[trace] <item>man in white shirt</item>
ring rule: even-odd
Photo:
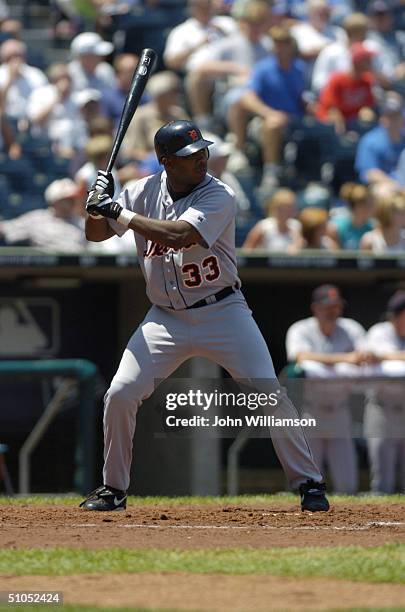
[[[376,354],[381,363],[369,367],[368,372],[375,382],[370,383],[367,395],[364,422],[364,433],[367,440],[370,465],[372,492],[389,494],[395,492],[396,484],[396,466],[400,465],[400,491],[405,493],[405,406],[404,402],[405,378],[405,291],[397,291],[389,300],[387,306],[387,320],[376,324],[369,329],[366,338],[366,348]]]
[[[338,288],[333,285],[321,285],[312,292],[311,307],[313,316],[294,323],[287,332],[286,347],[288,361],[298,363],[305,374],[303,406],[305,413],[317,420],[317,430],[308,441],[318,465],[327,462],[335,492],[354,494],[357,490],[357,464],[352,432],[351,414],[347,405],[350,393],[350,385],[338,379],[358,377],[362,375],[361,365],[367,361],[368,356],[362,349],[366,331],[356,320],[342,317],[344,302]]]
[[[236,24],[233,18],[226,16],[221,16],[215,15],[214,4],[213,0],[188,0],[188,7],[190,14],[190,18],[172,29],[167,39],[164,54],[164,60],[167,67],[172,70],[179,71],[188,72],[195,53],[206,45],[220,39],[236,30]]]
[[[37,209],[26,213],[14,219],[0,222],[0,236],[4,238],[7,244],[13,244],[19,242],[28,242],[29,246],[37,247],[43,250],[57,252],[76,252],[87,248],[87,242],[85,238],[83,227],[84,223],[83,218],[76,212],[77,198],[77,187],[71,179],[66,178],[55,181],[48,186],[44,195],[49,208],[43,209]]]
[[[71,52],[72,60],[68,65],[69,73],[72,79],[73,87],[74,91],[80,91],[87,88],[96,89],[100,91],[113,87],[115,84],[115,74],[111,65],[104,61],[104,58],[112,53],[114,47],[111,43],[102,39],[99,34],[92,32],[84,32],[75,37],[71,44]]]
[[[54,152],[65,158],[72,158],[77,150],[81,150],[84,146],[86,135],[86,125],[72,94],[72,85],[71,78],[65,64],[52,64],[47,71],[50,83],[35,90],[31,95],[28,101],[28,116],[32,124],[33,135],[46,135],[52,143]]]
[[[14,39],[9,39],[2,44],[0,50],[0,58],[1,62],[0,71],[0,93],[6,98],[6,112],[8,116],[18,120],[23,119],[27,119],[27,100],[34,90],[47,84],[47,79],[43,72],[37,68],[30,66],[26,63],[26,53],[27,49],[25,43]]]

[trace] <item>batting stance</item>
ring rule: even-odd
[[[277,382],[271,356],[241,291],[236,265],[235,242],[235,195],[228,186],[207,173],[208,147],[213,143],[204,139],[198,127],[190,121],[173,121],[161,127],[155,135],[155,151],[164,171],[142,179],[122,191],[117,201],[113,202],[114,182],[110,174],[99,170],[97,180],[87,199],[86,237],[93,242],[103,241],[118,233],[120,237],[129,229],[134,232],[137,251],[152,306],[143,322],[130,338],[117,371],[105,396],[104,427],[104,484],[89,495],[81,505],[84,509],[105,511],[125,509],[132,456],[132,446],[138,407],[154,392],[155,381],[165,379],[190,357],[198,356],[213,359],[236,379],[264,379]],[[275,449],[292,488],[300,489],[302,510],[325,511],[329,508],[322,476],[312,456],[301,428],[287,427],[272,439]],[[277,418],[297,418],[297,412],[286,396],[277,406]]]

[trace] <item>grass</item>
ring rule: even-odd
[[[67,575],[85,573],[118,573],[163,572],[212,573],[233,575],[266,574],[290,577],[325,577],[377,583],[404,583],[405,569],[405,544],[386,544],[382,546],[365,548],[354,546],[338,547],[330,548],[326,547],[251,549],[242,548],[203,550],[149,550],[109,549],[107,556],[103,550],[42,549],[8,550],[0,550],[0,574],[27,575]]]
[[[164,506],[173,507],[185,505],[221,505],[231,504],[246,505],[269,504],[284,502],[297,504],[299,496],[289,493],[281,493],[272,495],[242,495],[234,497],[228,496],[203,496],[155,497],[144,497],[130,496],[128,500],[129,504],[140,506]],[[69,505],[76,506],[83,500],[83,496],[71,495],[35,495],[15,497],[0,496],[0,505],[24,505],[28,504],[39,505]],[[386,505],[393,503],[405,503],[405,495],[398,494],[385,496],[359,495],[355,496],[341,495],[328,495],[333,504],[339,504],[348,503],[357,505],[368,504]]]

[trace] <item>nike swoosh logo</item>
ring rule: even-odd
[[[108,194],[98,194],[97,198],[101,201],[102,200],[109,197]]]
[[[126,498],[126,497],[125,495],[122,499],[118,500],[116,496],[115,496],[113,501],[116,506],[120,505]]]

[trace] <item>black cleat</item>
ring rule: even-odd
[[[307,482],[303,483],[299,486],[299,491],[301,498],[301,507],[302,511],[308,510],[312,512],[323,511],[328,511],[330,506],[325,494],[326,490],[326,486],[325,483],[318,483],[312,480],[307,480]]]
[[[87,510],[100,511],[121,511],[126,509],[126,504],[127,496],[126,492],[104,485],[91,492],[88,496],[79,506]]]

